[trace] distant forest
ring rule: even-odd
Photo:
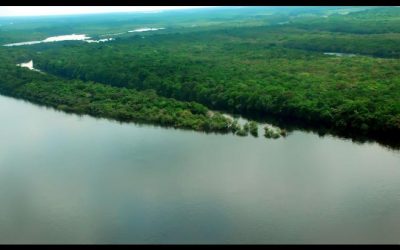
[[[9,20],[0,19],[0,42],[7,43],[44,39],[49,36],[84,33],[96,39],[106,38],[108,34],[124,33],[119,35],[112,35],[114,41],[95,43],[87,43],[80,41],[70,41],[0,48],[0,93],[25,99],[69,112],[81,113],[127,121],[151,123],[200,131],[240,133],[242,129],[236,122],[221,115],[220,112],[239,114],[256,121],[270,119],[280,126],[307,128],[355,138],[371,139],[400,142],[400,8],[394,7],[363,8],[359,7],[261,7],[233,8],[206,10],[174,11],[161,14],[123,14],[83,16],[70,22],[65,16],[49,23],[49,18],[19,19],[12,25],[6,25]],[[15,65],[32,59],[36,67],[45,73],[35,72]],[[145,27],[163,27],[163,30],[133,33],[127,31]]]

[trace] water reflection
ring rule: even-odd
[[[43,40],[39,41],[29,41],[25,42],[13,43],[3,45],[3,46],[10,47],[15,46],[32,45],[42,43],[46,43],[64,41],[84,41],[90,43],[94,43],[105,42],[114,40],[114,38],[108,38],[96,40],[90,39],[91,37],[86,36],[86,34],[73,34],[69,35],[65,35],[49,37]]]
[[[358,145],[351,142],[328,136],[321,138],[314,134],[295,131],[288,137],[275,140],[230,135],[208,134],[149,126],[140,126],[62,113],[6,97],[0,97],[0,112],[2,119],[0,126],[0,243],[399,243],[400,225],[400,153],[386,149],[375,143]]]

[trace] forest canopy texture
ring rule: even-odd
[[[94,38],[103,38],[111,32],[124,34],[113,36],[113,42],[87,43],[80,41],[70,41],[0,48],[0,93],[25,99],[66,111],[126,121],[142,122],[201,131],[234,132],[238,130],[234,122],[219,113],[224,112],[239,114],[255,120],[271,119],[282,125],[290,125],[354,137],[372,138],[389,138],[393,141],[400,141],[400,8],[392,7],[360,8],[340,7],[279,8],[250,7],[241,13],[237,9],[221,8],[214,10],[198,10],[174,15],[167,12],[156,16],[136,15],[110,15],[103,19],[83,17],[71,25],[61,21],[49,23],[39,18],[35,23],[22,20],[14,26],[0,25],[1,35],[0,42],[7,43],[43,39],[50,36],[82,32]],[[17,67],[17,63],[33,60],[35,66],[40,72]],[[163,27],[163,30],[135,33],[125,31],[144,27]]]

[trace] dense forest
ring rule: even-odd
[[[122,120],[146,122],[201,131],[235,132],[241,131],[233,121],[209,109],[238,114],[260,120],[270,117],[295,123],[300,127],[313,127],[352,137],[375,138],[385,137],[400,142],[400,46],[399,26],[400,8],[394,7],[370,8],[316,8],[300,8],[296,13],[289,8],[279,11],[275,8],[250,8],[246,15],[235,10],[229,16],[229,10],[220,10],[224,15],[219,19],[201,10],[197,19],[194,13],[179,16],[179,22],[165,21],[160,17],[152,23],[167,29],[154,32],[132,33],[116,36],[114,41],[102,43],[86,43],[74,41],[1,48],[0,52],[2,57],[0,87],[0,92],[69,111]],[[44,74],[17,68],[15,64],[32,59]],[[99,31],[109,30],[112,26],[92,21],[89,27],[100,27],[91,36],[100,36]],[[20,35],[20,30],[6,33],[7,41],[11,41]],[[120,25],[114,24],[116,32],[133,20],[121,18]],[[150,23],[152,18],[142,20],[138,17],[135,24]],[[256,137],[254,123],[250,124],[252,133]],[[35,28],[39,37],[49,33],[40,33],[40,29]],[[234,23],[227,22],[234,19]]]
[[[235,132],[240,128],[234,121],[223,116],[217,112],[212,112],[202,105],[194,102],[181,102],[174,99],[162,97],[158,96],[153,90],[141,91],[130,89],[113,87],[92,82],[85,82],[78,80],[67,80],[47,74],[36,72],[6,64],[3,63],[0,67],[0,90],[2,94],[25,99],[43,105],[49,106],[63,111],[115,119],[123,122],[152,123],[175,128],[190,129],[198,131],[227,133],[228,132]]]

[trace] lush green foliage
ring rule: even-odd
[[[276,139],[280,137],[280,133],[279,132],[272,129],[268,127],[264,127],[265,132],[264,135],[267,139],[268,138]]]
[[[132,121],[136,122],[158,124],[171,127],[191,129],[199,131],[222,132],[231,132],[230,128],[232,121],[218,113],[210,112],[207,108],[200,104],[192,102],[181,102],[174,99],[166,98],[157,96],[153,90],[149,90],[140,92],[135,90],[123,88],[118,88],[92,82],[83,82],[79,80],[65,80],[51,76],[19,68],[2,65],[0,69],[1,76],[0,81],[0,91],[5,94],[29,100],[36,103],[54,107],[60,110],[82,114],[89,114],[93,116],[111,118],[122,121]]]
[[[52,50],[45,50],[33,57],[40,68],[48,72],[72,79],[78,78],[85,81],[95,81],[115,86],[142,90],[153,89],[160,95],[186,101],[196,101],[214,109],[218,109],[236,113],[262,116],[272,115],[289,119],[298,119],[310,124],[331,127],[338,131],[344,131],[362,135],[381,134],[398,134],[400,130],[400,79],[398,75],[400,68],[400,61],[396,60],[362,56],[350,57],[338,57],[266,44],[256,39],[252,44],[245,35],[243,39],[237,34],[233,36],[223,32],[201,32],[192,34],[156,35],[142,39],[137,36],[107,44],[82,46],[74,44]],[[255,29],[254,33],[261,37],[268,36],[268,30]]]
[[[46,92],[62,97],[59,108],[101,116],[137,120],[146,119],[150,122],[200,130],[232,131],[239,135],[256,134],[253,123],[243,128],[219,116],[213,117],[207,115],[207,108],[261,118],[268,116],[298,122],[305,126],[321,127],[343,134],[370,138],[383,135],[397,140],[400,136],[400,47],[399,24],[400,8],[317,8],[283,8],[281,12],[274,9],[253,8],[243,15],[224,12],[220,19],[205,14],[206,12],[188,14],[177,17],[182,23],[170,21],[171,17],[167,18],[121,19],[120,26],[116,23],[107,25],[99,21],[78,25],[74,30],[86,28],[97,36],[113,27],[117,30],[145,24],[164,25],[167,29],[159,32],[144,34],[129,34],[117,37],[116,41],[97,44],[88,44],[81,42],[65,42],[53,44],[40,44],[22,48],[1,49],[9,55],[5,61],[19,63],[26,58],[33,59],[37,67],[46,72],[66,79],[57,78],[56,84],[51,84],[46,80],[24,84],[22,90],[18,83],[21,77],[33,77],[10,70],[4,73],[14,77],[15,86],[3,79],[1,89],[6,92],[16,93],[32,100],[46,99]],[[327,55],[322,52],[335,52],[358,54],[352,57]],[[7,41],[19,36],[20,30],[6,31]],[[145,100],[149,105],[142,104],[134,113],[131,106],[136,105]],[[75,95],[84,104],[74,105],[72,99]],[[167,110],[160,103],[165,101],[169,103]],[[50,27],[47,33],[39,29],[41,35],[50,34]],[[59,31],[61,24],[55,24],[54,29]],[[64,104],[67,95],[71,101]],[[53,99],[45,104],[55,103]],[[112,110],[119,110],[112,115]],[[213,125],[206,125],[209,120]]]
[[[259,136],[258,135],[258,124],[256,122],[252,121],[250,122],[249,123],[249,132],[255,137]]]

